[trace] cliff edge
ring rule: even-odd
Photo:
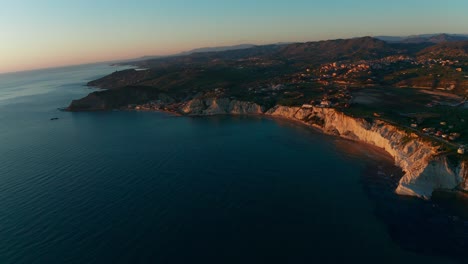
[[[232,100],[225,98],[210,98],[206,99],[194,99],[181,106],[180,112],[187,115],[243,114],[261,114],[276,117],[280,117],[300,122],[306,125],[321,129],[325,133],[352,140],[363,142],[383,149],[391,155],[395,160],[396,165],[400,167],[405,172],[395,192],[401,195],[416,196],[427,199],[431,197],[434,190],[441,189],[451,190],[458,189],[468,191],[468,163],[465,161],[458,164],[451,164],[446,156],[439,152],[439,147],[395,126],[380,120],[368,121],[364,119],[351,117],[332,108],[309,107],[305,108],[299,107],[276,106],[266,111],[261,106],[254,103]]]
[[[366,143],[383,149],[393,157],[396,165],[400,167],[405,173],[395,191],[401,195],[415,196],[427,199],[431,197],[434,190],[440,189],[468,191],[468,161],[452,161],[445,155],[439,151],[439,147],[413,133],[408,132],[396,126],[380,120],[369,120],[349,116],[332,108],[326,108],[309,106],[305,107],[292,107],[277,105],[268,109],[256,103],[225,98],[211,97],[206,98],[202,97],[176,103],[173,98],[168,99],[160,94],[156,95],[139,92],[136,102],[146,102],[152,98],[157,98],[159,109],[171,109],[181,114],[191,116],[201,116],[227,114],[234,115],[262,115],[283,118],[300,122],[305,125],[321,129],[324,133],[348,139]],[[106,110],[123,107],[128,98],[124,92],[117,100],[106,98],[93,93],[82,99],[73,101],[68,110],[73,111],[83,111]]]

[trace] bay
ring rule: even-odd
[[[0,263],[331,263],[348,262],[371,263],[453,263],[448,258],[418,250],[406,251],[396,238],[402,238],[392,231],[391,224],[399,223],[403,214],[389,222],[388,209],[394,204],[417,208],[434,205],[410,198],[398,197],[391,191],[398,179],[398,170],[387,155],[376,149],[356,143],[324,135],[294,123],[257,117],[235,117],[221,116],[197,118],[180,117],[157,112],[111,112],[71,113],[58,110],[93,90],[83,85],[89,81],[122,68],[96,64],[30,72],[0,75]]]

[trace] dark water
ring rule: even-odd
[[[454,263],[434,250],[422,250],[417,245],[419,233],[407,235],[403,232],[420,225],[426,218],[414,219],[414,208],[433,208],[433,204],[396,196],[392,191],[398,179],[398,170],[391,166],[391,160],[372,149],[353,143],[322,135],[296,124],[257,118],[235,117],[187,118],[157,113],[120,112],[94,113],[69,113],[56,110],[91,91],[82,84],[117,69],[104,65],[92,65],[18,74],[0,75],[0,263]]]

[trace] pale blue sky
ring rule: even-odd
[[[299,0],[278,1],[270,0],[152,0],[129,1],[109,0],[79,0],[75,1],[59,0],[0,0],[0,72],[4,72],[135,57],[146,55],[167,54],[198,47],[226,45],[245,43],[263,44],[277,42],[306,41],[372,35],[406,35],[426,33],[468,33],[468,1],[464,0],[394,0],[390,1],[366,0],[329,0],[325,1]]]

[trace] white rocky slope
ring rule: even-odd
[[[207,115],[230,114],[262,114],[264,110],[260,105],[250,102],[232,100],[225,98],[209,98],[205,99],[194,99],[188,102],[180,108],[180,112],[187,115]]]
[[[450,165],[446,157],[438,154],[437,148],[428,142],[416,137],[397,127],[382,121],[375,121],[370,123],[363,119],[348,116],[331,108],[308,108],[276,106],[265,112],[261,106],[255,103],[232,100],[225,98],[209,98],[207,99],[195,99],[182,106],[180,110],[183,114],[192,115],[239,114],[263,114],[275,117],[280,117],[301,122],[308,125],[320,128],[326,133],[349,139],[364,142],[382,148],[394,157],[396,165],[402,168],[405,173],[395,191],[399,194],[429,198],[435,189],[452,189],[461,188],[468,191],[468,166],[467,162],[456,165]]]

